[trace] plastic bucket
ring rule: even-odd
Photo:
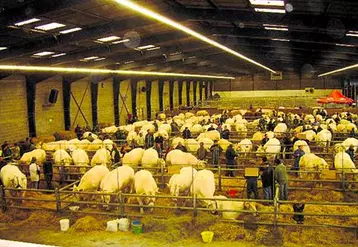
[[[117,220],[111,220],[113,221],[109,221],[108,220],[107,225],[106,231],[115,232],[119,231],[118,230],[118,227]]]
[[[202,233],[201,231],[202,241],[206,243],[210,243],[212,241],[214,234],[214,232],[208,231],[203,231]]]
[[[67,231],[69,228],[69,219],[63,219],[61,220],[60,221],[60,227],[61,231]]]
[[[234,198],[236,198],[238,194],[238,190],[232,189],[230,189],[229,192],[229,197]]]
[[[121,231],[128,231],[130,222],[129,221],[127,218],[122,218],[117,220],[118,224],[118,229]]]
[[[142,226],[143,228],[143,226],[140,221],[136,220],[133,220],[131,224],[132,232],[136,234],[139,234],[143,232]]]

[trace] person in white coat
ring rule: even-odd
[[[38,164],[36,162],[36,158],[34,157],[32,157],[31,163],[29,167],[30,172],[31,188],[35,189],[39,189],[40,173],[40,168]]]

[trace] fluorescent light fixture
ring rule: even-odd
[[[78,27],[74,27],[76,28],[73,28],[61,31],[58,33],[65,34],[66,34],[82,30],[82,28]]]
[[[261,8],[255,8],[253,9],[257,12],[273,13],[278,13],[283,14],[285,13],[285,9],[277,9]]]
[[[56,52],[45,51],[43,52],[41,52],[33,54],[33,56],[46,56],[54,54]]]
[[[187,58],[192,59],[196,58],[196,56],[195,56],[191,56]]]
[[[21,26],[33,23],[40,21],[41,20],[37,18],[33,18],[31,19],[30,19],[20,22],[15,23],[14,25],[17,26]]]
[[[80,61],[87,61],[94,60],[100,57],[96,56],[91,56],[89,57],[88,57],[80,59]]]
[[[271,6],[284,6],[284,1],[280,0],[271,0],[273,1],[265,0],[250,0],[250,3],[253,5]]]
[[[353,65],[349,66],[339,69],[328,72],[318,75],[318,77],[322,77],[333,74],[348,70],[356,68],[358,68],[358,64]]]
[[[0,47],[0,51],[5,50],[8,48],[6,47]]]
[[[120,39],[120,37],[116,36],[107,36],[109,37],[105,37],[98,39],[97,40],[97,41],[104,42],[108,42]]]
[[[160,47],[155,47],[147,49],[147,51],[149,51],[158,50],[162,48]]]
[[[59,28],[66,26],[66,25],[59,23],[53,22],[51,23],[35,27],[35,29],[37,29],[45,31],[51,30]]]
[[[176,52],[168,54],[171,56],[180,55],[182,53],[179,51]]]
[[[358,31],[347,31],[349,32],[345,35],[347,36],[358,37]]]
[[[152,48],[156,47],[153,45],[147,45],[145,46],[141,46],[136,48],[136,49],[140,50]]]
[[[263,24],[264,28],[264,29],[269,30],[285,31],[288,31],[288,27],[287,25],[283,25],[269,24]]]
[[[58,53],[60,54],[55,54],[50,57],[54,58],[66,55],[66,53]]]
[[[272,41],[276,41],[289,42],[290,40],[289,39],[285,39],[275,38],[276,39],[271,39]]]
[[[212,75],[190,74],[176,73],[154,72],[145,71],[123,70],[97,69],[83,68],[54,67],[38,66],[29,66],[7,65],[0,65],[0,70],[9,71],[21,71],[44,72],[51,72],[56,73],[60,72],[71,73],[79,73],[102,74],[116,74],[125,75],[148,76],[155,76],[172,77],[195,78],[221,79],[230,80],[235,79],[235,77],[222,76],[218,75]]]
[[[103,57],[101,58],[94,59],[94,61],[101,61],[107,59]]]
[[[154,19],[164,24],[172,27],[176,29],[180,30],[205,42],[209,44],[227,52],[231,54],[247,61],[269,71],[275,73],[275,71],[237,52],[201,34],[170,19],[152,11],[132,2],[133,1],[127,0],[113,0],[124,6],[142,14],[152,19]]]
[[[128,61],[124,62],[124,64],[130,64],[135,62],[133,61]]]
[[[355,47],[355,45],[347,44],[335,44],[336,46],[347,47]]]
[[[121,40],[112,42],[112,44],[118,44],[127,42],[131,41],[128,39],[123,39],[125,40]]]

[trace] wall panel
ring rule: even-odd
[[[5,141],[13,142],[18,141],[24,139],[29,135],[28,132],[27,108],[25,79],[21,76],[16,76],[12,75],[0,81],[0,123],[0,137],[1,143]]]
[[[125,80],[120,82],[120,104],[119,102],[120,108],[120,125],[125,125],[127,122],[128,117],[127,116],[127,112],[128,110],[131,115],[132,113],[132,108],[131,93],[130,80]]]
[[[52,135],[58,131],[62,131],[65,129],[64,122],[63,94],[62,85],[62,77],[56,76],[40,82],[36,84],[36,91],[35,110],[36,128],[37,136],[45,136]],[[56,89],[60,92],[58,92],[57,102],[53,104],[48,104],[48,99],[51,89]]]
[[[152,81],[151,99],[151,106],[152,108],[151,111],[153,119],[155,117],[157,112],[159,112],[159,83],[157,79],[156,81]]]
[[[114,124],[114,113],[113,92],[113,78],[109,78],[99,83],[98,92],[98,123],[107,123]]]
[[[173,93],[174,109],[177,108],[178,108],[179,104],[178,89],[179,91],[178,83],[179,83],[178,81],[174,81],[174,89]]]
[[[71,121],[71,125],[75,127],[78,123],[81,126],[86,126],[86,122],[85,119],[87,120],[90,127],[94,127],[92,125],[92,115],[91,100],[90,85],[89,83],[90,81],[88,77],[86,77],[82,79],[71,83],[71,91],[74,99],[71,95],[70,111]],[[81,109],[84,115],[84,118],[82,115],[79,111],[78,109],[79,109],[75,102],[74,97],[81,107]],[[82,105],[81,105],[81,101],[82,101]],[[83,97],[83,102],[82,99]]]
[[[164,111],[170,109],[170,105],[169,96],[170,96],[169,89],[169,81],[166,80],[167,81],[164,81],[163,99],[163,107]]]
[[[143,88],[146,90],[146,81],[144,80],[142,80],[137,82],[137,99],[136,97],[137,103],[137,111],[138,119],[141,120],[146,120],[147,118],[147,113],[146,96],[146,92],[147,91],[142,91],[142,87]]]

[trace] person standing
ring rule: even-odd
[[[52,156],[48,154],[46,157],[46,160],[44,164],[43,165],[43,171],[45,180],[47,185],[47,189],[52,190],[53,190],[52,182],[53,172],[53,165],[51,157]]]
[[[200,142],[200,146],[198,150],[197,151],[197,156],[199,160],[205,160],[207,152],[204,146],[204,143],[202,142]]]
[[[265,134],[263,139],[261,141],[261,146],[264,146],[269,140],[268,136],[266,135],[268,134]]]
[[[230,136],[230,132],[228,128],[226,127],[228,126],[225,126],[223,131],[222,132],[222,138],[228,140],[229,140]]]
[[[274,177],[279,186],[279,199],[282,200],[288,200],[288,178],[286,166],[278,159],[275,160],[276,167],[274,171]]]
[[[219,159],[220,155],[223,150],[218,144],[218,142],[219,141],[215,140],[213,145],[210,148],[210,150],[212,154],[212,164],[214,168],[217,168],[219,164]]]
[[[158,143],[160,146],[161,151],[163,148],[164,139],[162,135],[160,134],[162,133],[158,133],[158,135],[155,139],[155,145],[156,147]]]
[[[36,158],[34,157],[33,156],[29,167],[30,172],[31,188],[35,189],[39,189],[40,173],[40,168],[38,164],[36,162]]]
[[[187,150],[185,146],[180,142],[179,141],[175,149],[182,150],[180,151],[187,152]]]
[[[12,153],[12,158],[16,160],[19,160],[21,157],[20,152],[20,148],[18,144],[19,143],[14,143],[14,145]]]
[[[349,148],[346,152],[350,157],[353,162],[355,161],[355,155],[354,146],[352,145],[351,144]]]
[[[232,144],[230,144],[227,149],[225,155],[226,159],[227,169],[226,176],[233,177],[235,177],[235,173],[232,169],[236,168],[236,162],[235,157],[236,159],[237,155],[234,149]]]
[[[297,150],[295,150],[294,155],[294,159],[293,170],[294,170],[298,171],[299,169],[299,162],[301,158],[305,153],[303,150],[303,145],[299,145]],[[296,172],[296,176],[298,176],[298,172]]]
[[[114,143],[112,144],[111,157],[112,163],[112,167],[117,168],[120,164],[120,153],[118,149],[116,144]]]
[[[257,182],[258,177],[256,176],[245,176],[247,187],[247,198],[250,199],[259,199],[258,195]],[[254,198],[252,198],[252,193],[254,196]]]
[[[153,135],[150,131],[149,129],[147,132],[147,135],[145,137],[145,149],[146,149],[150,148],[154,146],[154,139]]]
[[[185,127],[184,131],[183,131],[182,135],[184,139],[188,139],[191,138],[191,133],[188,127]]]
[[[261,172],[262,170],[261,179],[263,188],[264,198],[266,200],[273,200],[273,196],[274,174],[274,170],[270,163],[267,161],[267,157],[263,157],[262,159],[262,163]]]
[[[297,212],[298,213],[303,213],[303,212],[305,205],[305,201],[301,201],[303,202],[295,203],[292,205],[295,213]],[[303,224],[304,220],[304,215],[302,215],[294,214],[293,218],[297,223],[298,224]]]

